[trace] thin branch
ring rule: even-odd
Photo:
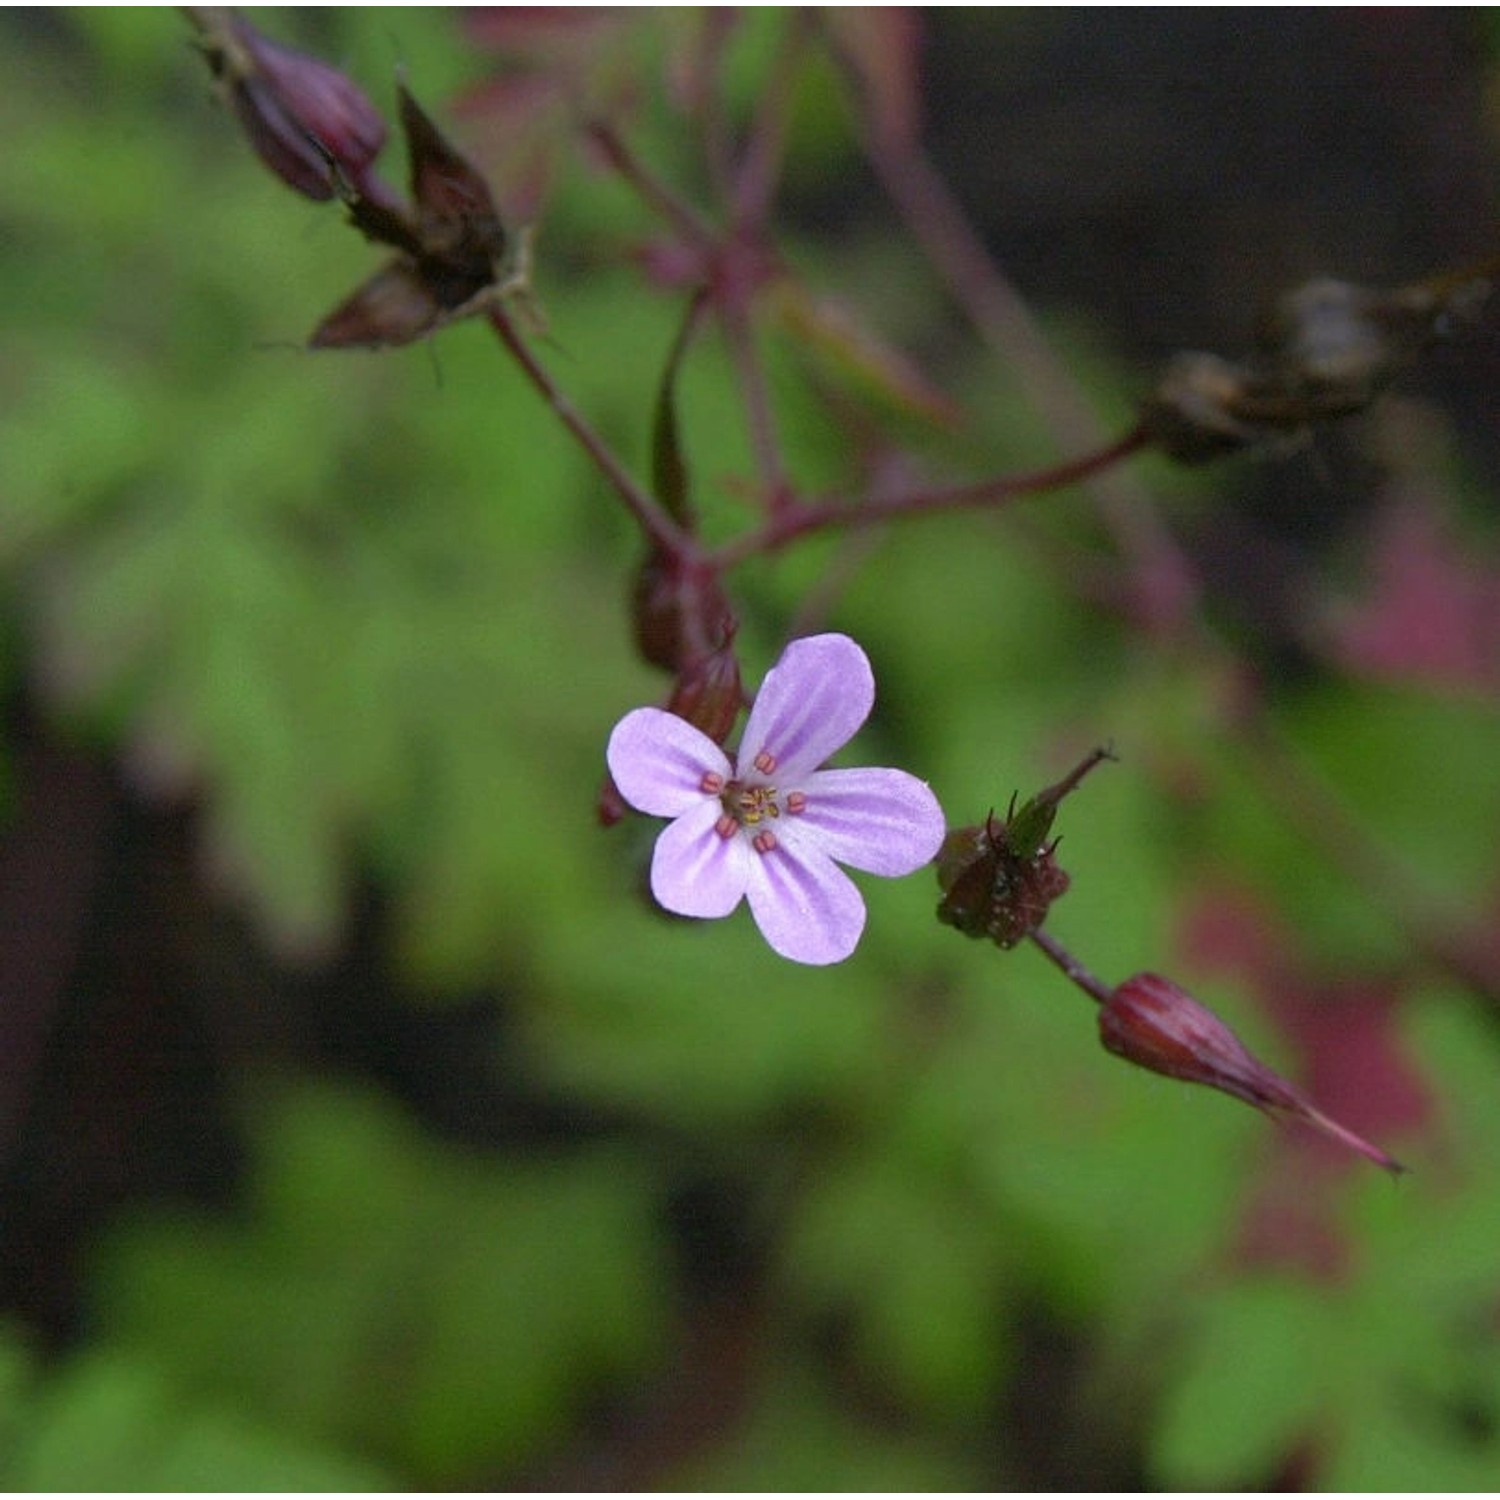
[[[1034,927],[1028,934],[1029,938],[1066,977],[1101,1005],[1108,1005],[1113,995],[1113,988],[1106,984],[1091,972],[1060,943],[1043,929]]]
[[[586,134],[602,153],[609,164],[637,193],[640,197],[700,251],[714,251],[720,242],[718,232],[640,160],[610,124],[596,120],[586,127]]]
[[[1019,294],[996,266],[946,183],[916,145],[885,136],[867,141],[868,157],[906,224],[977,331],[998,355],[1021,371],[1025,391],[1042,420],[1065,447],[1086,448],[1102,443],[1105,434],[1093,410]],[[1096,475],[1090,490],[1137,578],[1143,601],[1160,624],[1175,627],[1198,590],[1192,567],[1160,521],[1145,489],[1125,474]]]
[[[858,528],[894,520],[928,516],[955,511],[991,507],[1085,481],[1141,449],[1149,441],[1146,432],[1139,426],[1100,450],[1044,469],[999,477],[965,485],[871,496],[860,501],[840,500],[789,508],[757,531],[732,540],[713,554],[714,565],[727,570],[748,557],[779,549],[795,539],[821,530]]]
[[[647,539],[658,549],[688,563],[701,563],[701,551],[696,541],[670,518],[659,502],[626,471],[620,461],[557,386],[523,340],[503,306],[496,301],[486,311],[487,319],[529,380],[631,512]]]
[[[764,368],[755,344],[754,331],[744,304],[737,300],[720,308],[720,320],[737,373],[744,404],[749,437],[767,513],[773,517],[786,512],[795,502],[777,437],[775,420]]]
[[[786,11],[784,29],[766,85],[759,94],[758,103],[735,174],[732,208],[734,223],[762,232],[779,180],[784,155],[792,95],[809,32],[809,12],[797,9]]]

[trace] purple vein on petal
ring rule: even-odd
[[[866,919],[863,899],[851,880],[820,849],[783,845],[765,856],[752,855],[747,893],[752,912],[764,938],[778,954],[798,962],[815,965],[832,964],[848,957],[858,943]]]
[[[649,707],[631,711],[616,725],[608,745],[607,760],[612,777],[622,796],[635,808],[652,816],[674,817],[704,800],[703,777],[710,772],[727,779],[732,769],[722,750],[700,730],[675,714]]]
[[[833,859],[860,870],[886,877],[906,876],[934,859],[946,833],[945,818],[935,795],[925,783],[903,771],[887,767],[823,770],[806,779],[807,808],[791,825],[816,837],[819,847]]]
[[[747,722],[739,757],[741,768],[748,767],[764,749],[773,752],[782,776],[810,773],[846,744],[866,720],[874,703],[874,677],[866,655],[848,636],[827,634],[792,641],[764,680]]]

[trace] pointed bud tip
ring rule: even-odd
[[[1139,973],[1115,988],[1099,1017],[1101,1043],[1107,1050],[1134,1064],[1163,1075],[1216,1088],[1275,1117],[1298,1120],[1396,1176],[1407,1170],[1396,1159],[1316,1109],[1295,1086],[1259,1061],[1220,1018],[1170,980],[1153,973]]]

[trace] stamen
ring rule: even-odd
[[[778,842],[774,834],[768,830],[762,830],[752,841],[752,847],[759,853],[763,855],[770,853],[778,847]]]
[[[777,818],[781,814],[775,787],[749,787],[741,789],[736,799],[737,815],[743,824],[748,825],[758,823],[765,817]]]
[[[807,800],[805,793],[798,791],[793,791],[786,799],[785,806],[788,813],[793,814],[799,814],[806,810]]]
[[[766,750],[762,750],[755,758],[753,762],[754,767],[763,774],[770,775],[776,768],[777,762],[775,756]]]
[[[714,832],[723,839],[727,839],[733,836],[739,827],[737,820],[726,812],[716,822],[714,826]]]
[[[724,779],[720,774],[709,771],[703,774],[700,784],[700,789],[706,794],[715,796],[722,792],[725,784]]]

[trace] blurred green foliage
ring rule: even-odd
[[[866,887],[871,922],[857,956],[833,972],[797,970],[769,954],[743,912],[724,924],[673,923],[638,899],[648,827],[598,831],[591,816],[609,726],[664,685],[631,658],[623,601],[639,542],[574,447],[476,324],[399,354],[306,356],[293,346],[373,264],[331,209],[295,201],[260,171],[209,94],[175,14],[98,11],[5,23],[0,116],[27,148],[0,153],[0,252],[8,334],[0,361],[0,579],[8,627],[0,668],[41,692],[58,724],[120,758],[155,796],[200,800],[206,867],[283,955],[314,962],[338,949],[362,873],[390,892],[402,980],[427,997],[496,988],[516,1015],[509,1062],[542,1094],[614,1123],[566,1149],[466,1151],[425,1133],[391,1102],[326,1079],[233,1079],[255,1167],[241,1208],[220,1217],[142,1208],[119,1221],[89,1264],[89,1337],[56,1361],[33,1357],[19,1328],[0,1345],[0,1476],[10,1488],[348,1488],[502,1482],[586,1445],[601,1405],[645,1401],[676,1366],[690,1303],[664,1225],[669,1193],[687,1175],[731,1182],[765,1251],[765,1318],[738,1413],[652,1482],[723,1488],[946,1488],[1026,1480],[1005,1420],[1050,1337],[1078,1345],[1044,1441],[1164,1488],[1268,1485],[1307,1446],[1332,1488],[1487,1488],[1500,1479],[1500,1356],[1493,1335],[1500,1194],[1500,1047],[1461,996],[1431,988],[1405,1024],[1440,1113],[1431,1141],[1386,1142],[1420,1169],[1396,1191],[1369,1172],[1316,1183],[1356,1265],[1337,1287],[1287,1269],[1248,1271],[1232,1255],[1248,1183],[1281,1162],[1270,1126],[1228,1102],[1120,1067],[1099,1052],[1088,1007],[1029,949],[1004,958],[935,924],[936,887],[921,879]],[[1265,800],[1203,707],[1214,688],[1202,663],[1150,656],[992,520],[942,519],[885,540],[838,601],[834,621],[870,651],[882,697],[856,757],[921,773],[960,823],[1056,777],[1069,747],[1111,739],[1120,755],[1065,806],[1059,825],[1074,885],[1053,926],[1106,977],[1165,964],[1181,894],[1222,868],[1262,890],[1329,959],[1399,958],[1399,940]],[[1426,879],[1450,898],[1494,876],[1500,714],[1415,691],[1322,688],[1283,705],[1285,728]],[[653,387],[681,312],[610,253],[650,228],[616,184],[567,175],[542,235],[537,280],[558,379],[638,472],[648,466]],[[431,107],[487,68],[444,15],[386,11],[267,23],[340,59],[378,98],[398,57]],[[729,360],[710,342],[681,371],[681,442],[715,536],[748,518],[721,482],[750,468]],[[737,578],[749,681],[757,681],[806,589],[841,552],[823,541]],[[814,280],[881,288],[895,339],[939,314],[936,294],[882,241],[827,247],[795,246]],[[769,347],[785,453],[807,483],[854,478],[800,358]],[[1036,460],[1038,439],[1014,417],[1013,374],[968,376],[962,400],[995,421],[947,444],[997,468]],[[847,165],[854,139],[828,88],[807,89],[792,172],[806,182]],[[640,123],[641,154],[672,165],[683,151],[659,102]],[[773,13],[734,56],[747,96],[778,35]],[[1164,814],[1160,765],[1195,766],[1204,794]],[[1212,1000],[1277,1060],[1265,1022],[1233,987]],[[1108,403],[1127,382],[1096,353],[1084,361]]]

